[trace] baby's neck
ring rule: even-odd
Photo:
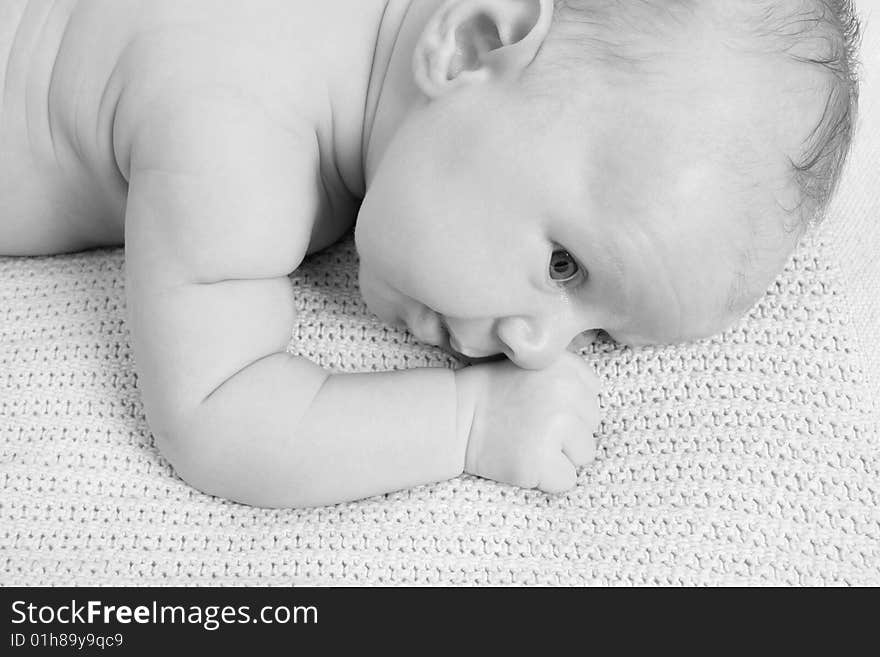
[[[320,168],[327,194],[331,198],[349,193],[353,201],[362,198],[365,191],[363,159],[364,136],[370,96],[377,79],[381,82],[382,77],[375,69],[374,58],[382,42],[389,5],[398,4],[393,0],[336,0],[332,2],[304,3],[293,9],[304,29],[320,35],[322,56],[306,55],[290,64],[294,67],[301,67],[315,85],[307,98],[301,99],[303,106],[291,108],[312,120],[320,152]]]
[[[392,137],[410,109],[424,100],[413,80],[411,58],[416,43],[427,20],[441,0],[382,0],[374,3],[369,10],[376,13],[375,21],[365,22],[361,31],[342,43],[346,49],[340,52],[341,56],[327,71],[331,113],[325,124],[317,129],[322,154],[332,155],[332,163],[324,161],[324,166],[333,165],[352,196],[363,198],[373,172]],[[363,0],[344,0],[357,5],[357,15],[364,14]],[[368,61],[369,76],[367,82],[363,78],[363,61]]]
[[[365,187],[369,186],[372,175],[395,132],[412,108],[426,101],[413,80],[412,56],[417,42],[428,20],[440,4],[442,0],[387,0],[377,37],[365,109],[362,148],[362,159]]]

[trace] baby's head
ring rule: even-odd
[[[419,26],[410,75],[415,90],[371,177],[356,229],[362,292],[371,310],[390,323],[406,323],[418,338],[475,357],[504,353],[522,367],[541,368],[553,361],[579,333],[600,328],[624,344],[668,343],[708,336],[725,328],[750,307],[780,271],[801,235],[820,217],[835,186],[851,138],[857,94],[852,67],[857,27],[849,2],[825,0],[453,0],[433,6],[430,18]]]

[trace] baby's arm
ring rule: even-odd
[[[158,112],[132,132],[126,226],[126,277],[131,335],[148,419],[161,449],[182,478],[203,491],[247,503],[266,506],[306,506],[344,501],[458,476],[464,466],[468,427],[457,430],[455,374],[447,369],[423,369],[389,373],[331,375],[310,361],[284,354],[295,315],[288,273],[298,266],[306,250],[320,192],[316,172],[317,149],[314,136],[272,126],[259,111],[225,102],[202,102]]]
[[[593,434],[598,418],[596,377],[579,357],[566,353],[556,365],[539,372],[522,371],[508,362],[478,365],[454,372],[443,368],[362,374],[329,374],[310,361],[284,353],[296,313],[287,274],[299,265],[307,249],[312,221],[322,190],[316,171],[318,152],[315,133],[271,122],[263,111],[230,98],[207,98],[153,107],[147,120],[135,125],[121,121],[115,145],[120,166],[129,183],[126,217],[126,280],[131,335],[147,417],[160,449],[183,479],[205,492],[259,506],[306,506],[336,503],[454,477],[465,472],[555,493],[575,485],[576,466],[586,464],[593,456]]]

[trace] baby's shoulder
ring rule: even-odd
[[[292,114],[296,122],[318,120],[325,109],[321,92],[326,84],[309,54],[317,40],[313,30],[307,29],[307,22],[297,19],[301,3],[273,4],[273,11],[260,10],[260,5],[246,0],[231,0],[221,3],[210,0],[187,2],[161,0],[157,2],[138,3],[139,9],[120,30],[128,33],[117,67],[125,78],[126,86],[143,95],[155,94],[153,100],[160,100],[167,94],[178,94],[183,96],[219,94],[258,104],[275,120],[283,122]]]
[[[243,0],[176,2],[161,0],[144,4],[118,31],[129,34],[114,69],[121,78],[110,86],[121,90],[113,115],[114,157],[125,179],[131,180],[135,144],[139,147],[141,166],[155,170],[148,175],[157,181],[152,202],[162,205],[161,196],[172,192],[193,199],[169,228],[202,252],[209,247],[247,269],[258,269],[272,259],[294,265],[319,242],[325,242],[336,215],[318,172],[323,163],[316,132],[326,113],[326,85],[304,54],[316,38],[299,14],[308,3],[280,3],[274,13],[260,10],[261,4]],[[191,187],[204,186],[201,195]]]

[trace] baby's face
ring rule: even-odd
[[[794,207],[786,177],[785,142],[789,129],[752,108],[749,92],[739,101],[718,98],[705,89],[670,88],[649,96],[638,90],[607,90],[585,104],[564,105],[547,96],[528,97],[509,86],[487,86],[434,101],[413,112],[392,142],[373,179],[357,222],[356,241],[361,260],[360,285],[369,308],[386,322],[406,325],[418,339],[474,357],[503,353],[523,368],[547,367],[581,332],[601,328],[623,344],[670,343],[707,336],[724,329],[756,299],[783,265],[797,237],[785,227],[783,207]]]

